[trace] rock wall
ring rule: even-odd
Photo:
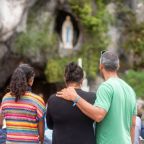
[[[39,29],[39,25],[40,25],[47,20],[51,21],[50,22],[48,26],[50,30],[49,35],[53,33],[54,21],[56,9],[64,6],[65,2],[65,0],[45,0],[41,1],[35,0],[0,0],[0,80],[0,91],[2,87],[3,88],[10,77],[13,71],[19,63],[23,62],[27,62],[33,65],[37,69],[38,73],[42,73],[43,74],[44,65],[47,57],[47,53],[45,51],[37,49],[35,53],[32,52],[34,51],[29,50],[26,54],[25,56],[20,54],[21,53],[17,53],[17,49],[15,45],[14,44],[16,38],[18,37],[19,33],[25,33],[27,32],[27,28],[28,18],[30,14],[31,10],[32,12],[38,14],[34,17],[36,18],[38,23],[37,22],[38,27],[35,29]],[[38,12],[36,11],[35,6],[38,10]]]
[[[25,21],[29,8],[37,1],[35,0],[30,0],[32,1],[26,0],[1,0],[0,3],[0,41],[7,41],[14,33],[18,31],[24,31],[24,29],[20,28],[22,29],[21,30],[19,29],[19,25],[21,27],[21,24]]]
[[[56,53],[56,49],[58,48],[58,44],[56,45],[52,45],[52,44],[48,47],[53,47],[49,49],[43,48],[45,49],[40,49],[38,48],[33,51],[33,47],[28,47],[25,55],[18,53],[17,50],[20,47],[16,47],[15,42],[20,33],[26,33],[29,31],[28,26],[28,21],[31,14],[32,13],[37,15],[33,15],[36,20],[36,27],[33,27],[33,31],[36,31],[42,28],[44,23],[48,21],[47,28],[48,26],[48,34],[49,36],[53,35],[54,31],[55,20],[56,16],[57,10],[65,10],[69,12],[71,12],[71,10],[67,0],[11,0],[0,0],[0,80],[0,88],[2,88],[10,77],[13,71],[18,64],[22,62],[27,62],[33,65],[37,70],[39,74],[43,74],[44,67],[48,57],[51,57],[52,53]],[[110,27],[109,25],[109,30],[108,34],[109,34],[112,40],[112,41],[108,47],[108,49],[112,49],[118,51],[119,47],[118,45],[121,38],[121,33],[120,31],[121,27],[117,27],[117,25],[111,25]],[[125,0],[125,4],[132,8],[136,12],[137,16],[138,22],[140,22],[144,20],[143,11],[144,13],[144,3],[140,0]],[[108,4],[108,9],[113,16],[115,12],[119,8],[115,8],[115,4],[111,3],[112,4]],[[94,6],[94,9],[96,9],[96,6]]]

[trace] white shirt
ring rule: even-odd
[[[139,144],[141,132],[141,120],[137,115],[136,119],[136,123],[135,132],[135,137],[134,144]]]

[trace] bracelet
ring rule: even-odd
[[[78,95],[76,99],[73,101],[73,106],[72,104],[73,108],[77,103],[81,97]]]

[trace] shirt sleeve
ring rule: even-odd
[[[94,106],[96,106],[102,108],[108,112],[108,111],[110,107],[113,95],[113,90],[111,86],[110,85],[102,84],[98,89],[96,94],[97,96],[96,100],[94,104]]]
[[[5,97],[3,97],[0,107],[0,115],[4,115],[3,106],[3,105],[5,101]]]
[[[44,100],[43,100],[39,95],[35,104],[37,113],[37,120],[39,121],[44,119],[45,117],[46,112],[46,108]]]

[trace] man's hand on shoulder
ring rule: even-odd
[[[68,87],[70,88],[65,88],[58,92],[57,92],[56,96],[59,97],[60,97],[66,100],[73,101],[78,97],[78,95],[73,87]]]

